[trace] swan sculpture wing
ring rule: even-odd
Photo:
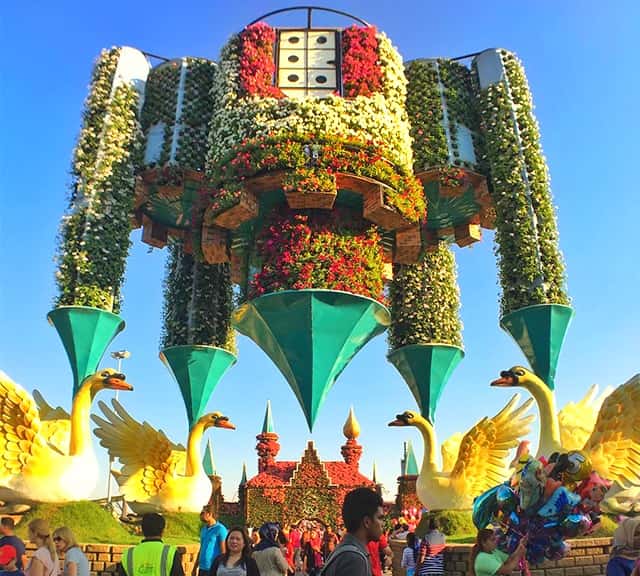
[[[0,371],[0,484],[5,484],[10,477],[21,474],[25,468],[38,465],[44,462],[46,467],[46,458],[42,458],[48,451],[46,443],[41,433],[41,423],[37,407],[31,395],[20,386],[11,380],[4,372]]]
[[[507,458],[511,449],[517,446],[520,438],[529,433],[531,422],[535,419],[534,415],[524,416],[533,403],[533,399],[529,399],[520,406],[515,408],[520,399],[520,395],[516,393],[500,412],[491,418],[485,417],[466,433],[461,442],[456,463],[451,473],[450,482],[458,493],[476,495],[504,481],[509,473]]]
[[[157,430],[146,422],[140,423],[130,416],[118,400],[112,399],[113,411],[101,400],[99,406],[107,420],[92,414],[92,419],[98,425],[94,432],[100,440],[100,444],[107,449],[111,457],[118,458],[123,466],[121,470],[116,476],[118,482],[126,499],[134,501],[144,501],[160,492],[169,479],[184,471],[185,453],[184,447],[172,443],[161,430]]]
[[[607,387],[598,397],[598,387],[595,383],[589,389],[584,397],[578,402],[568,402],[558,414],[558,420],[560,429],[561,443],[564,450],[580,450],[585,444],[593,430],[601,407],[606,397],[610,395],[613,390],[613,387]]]
[[[446,473],[450,473],[456,462],[459,451],[460,445],[463,439],[463,433],[457,432],[441,444],[442,468],[442,472]]]
[[[60,406],[54,408],[46,402],[43,396],[38,390],[34,390],[33,397],[38,408],[41,422],[41,431],[42,435],[50,446],[61,454],[66,455],[68,454],[71,432],[71,422],[69,413]]]
[[[590,457],[594,469],[601,476],[617,482],[622,487],[640,484],[640,404],[640,374],[637,374],[628,381],[616,389],[604,401],[594,428],[583,449]]]

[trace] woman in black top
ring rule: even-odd
[[[210,572],[210,576],[260,576],[259,570],[255,561],[251,556],[251,543],[248,535],[245,529],[240,527],[234,527],[229,530],[225,541],[226,545],[226,552],[217,556],[212,565]]]

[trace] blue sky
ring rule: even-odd
[[[350,12],[384,29],[406,59],[437,56],[451,57],[499,46],[515,51],[524,61],[535,102],[558,211],[561,247],[566,258],[569,291],[576,312],[560,362],[556,382],[559,405],[581,398],[591,383],[619,385],[639,370],[640,330],[638,232],[638,116],[637,33],[640,26],[640,4],[630,0],[607,4],[594,1],[477,2],[466,0],[454,3],[347,1],[329,6]],[[7,5],[0,16],[2,52],[0,167],[0,367],[27,389],[40,388],[49,402],[69,408],[71,374],[60,342],[45,318],[55,295],[53,258],[59,221],[65,207],[70,161],[93,61],[103,47],[128,45],[169,57],[190,55],[214,58],[229,35],[263,13],[295,4],[283,1],[206,2],[170,3],[163,0],[130,3],[120,0],[103,3],[65,1],[54,3],[33,0]],[[414,429],[388,429],[385,424],[398,412],[416,405],[405,384],[385,358],[386,342],[382,335],[360,352],[332,389],[310,435],[293,393],[267,357],[251,341],[239,338],[240,359],[215,390],[208,407],[228,413],[239,429],[210,432],[226,498],[234,500],[244,460],[250,475],[256,472],[255,436],[260,430],[267,398],[271,400],[283,459],[298,459],[310,438],[314,440],[323,459],[339,459],[343,425],[352,404],[362,427],[362,470],[370,475],[374,459],[388,499],[394,497],[403,440],[413,440],[419,459],[423,449]],[[525,361],[518,349],[498,327],[498,285],[490,232],[480,244],[457,251],[466,355],[443,394],[436,417],[439,442],[455,431],[466,431],[482,416],[495,414],[508,399],[508,392],[487,387],[500,370]],[[133,356],[122,367],[137,390],[120,398],[133,416],[162,428],[173,441],[186,441],[187,422],[178,388],[157,357],[161,315],[164,253],[140,243],[140,231],[133,231],[122,315],[129,324],[110,349],[128,348]]]

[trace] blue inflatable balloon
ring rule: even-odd
[[[567,489],[565,486],[560,486],[555,490],[551,496],[536,513],[543,518],[562,518],[572,510],[580,502],[581,497]]]
[[[482,529],[489,525],[498,510],[498,506],[496,496],[499,489],[502,485],[498,485],[486,491],[474,499],[472,514],[472,520],[477,529]]]
[[[506,515],[510,515],[517,508],[519,501],[518,496],[514,490],[507,484],[503,484],[498,487],[496,494],[496,500],[498,509]]]

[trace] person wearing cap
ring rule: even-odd
[[[6,545],[10,545],[15,548],[17,556],[16,557],[16,566],[18,570],[22,571],[27,563],[27,557],[25,553],[25,546],[23,541],[14,534],[15,523],[12,517],[7,516],[0,518],[0,547]]]
[[[24,576],[24,573],[16,567],[17,557],[17,551],[12,545],[4,545],[0,547],[0,576]]]
[[[162,535],[166,524],[164,517],[156,513],[143,514],[141,526],[144,538],[140,544],[127,550],[123,553],[121,562],[117,566],[119,576],[185,576],[181,560],[181,554],[174,546],[162,543]]]

